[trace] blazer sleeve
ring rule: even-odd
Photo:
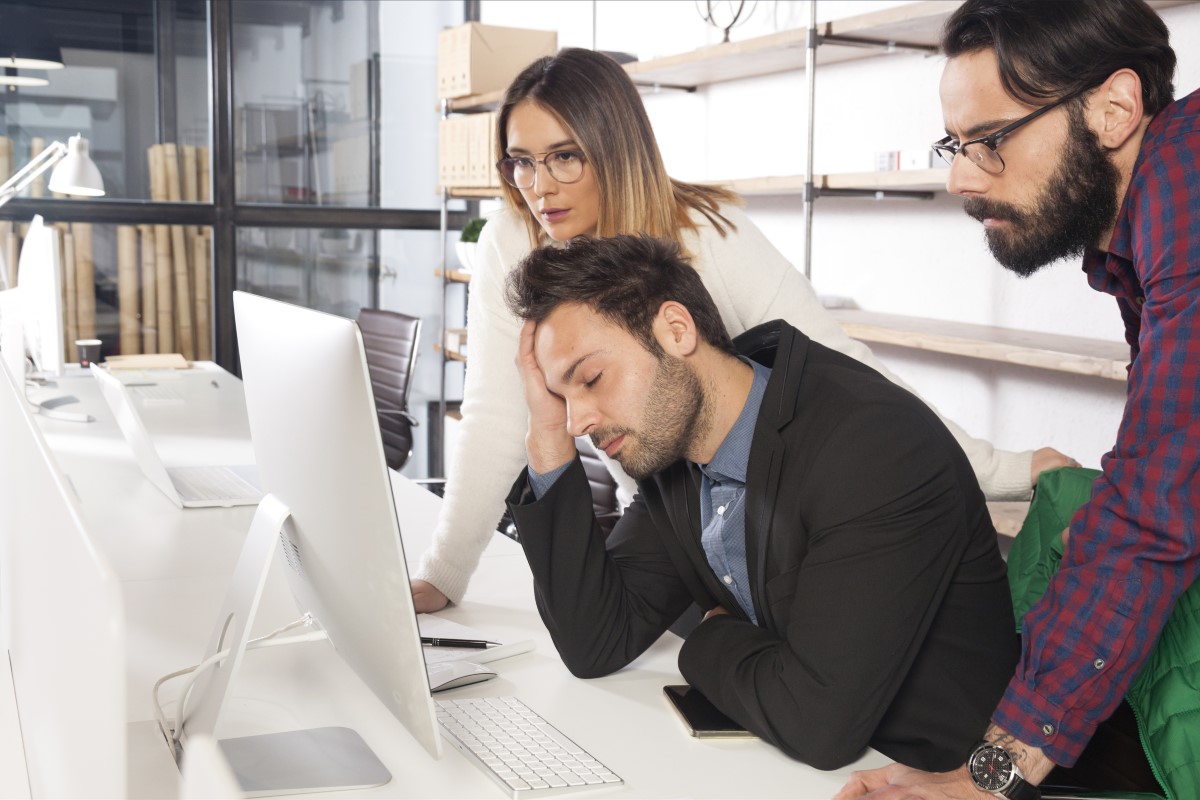
[[[655,523],[640,498],[635,498],[606,541],[596,521],[586,476],[578,456],[541,499],[535,499],[529,489],[527,470],[522,470],[507,501],[533,576],[535,601],[541,616],[567,668],[579,678],[604,676],[629,664],[657,640],[690,604],[691,596],[661,542]]]
[[[808,552],[793,573],[776,576],[766,587],[769,601],[790,608],[790,623],[779,635],[732,616],[716,616],[702,623],[686,640],[680,654],[680,672],[724,712],[789,755],[821,769],[836,769],[854,760],[869,743],[920,650],[968,542],[960,477],[966,471],[950,457],[948,436],[935,430],[936,421],[914,409],[876,403],[856,410],[841,419],[810,457],[822,473],[807,486],[782,488],[770,536],[800,535],[799,524],[808,528]],[[872,443],[872,454],[863,454],[863,442]]]

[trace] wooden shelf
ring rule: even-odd
[[[450,360],[465,363],[467,362],[467,356],[453,351],[444,351],[444,349],[440,343],[433,343],[434,351],[444,355],[444,357]]]
[[[862,341],[1040,368],[1075,374],[1093,376],[1125,382],[1130,353],[1126,343],[1052,334],[1031,332],[998,327],[878,313],[859,310],[836,309],[830,311],[851,337]]]
[[[456,113],[473,113],[497,110],[503,98],[504,90],[497,90],[489,93],[459,97],[447,100],[449,111]]]
[[[445,274],[447,281],[458,283],[469,284],[472,278],[472,273],[466,271],[454,269],[449,269]],[[443,276],[443,270],[437,269],[434,274],[439,278]]]
[[[807,29],[799,28],[748,39],[708,46],[690,52],[625,64],[624,68],[636,83],[688,89],[721,82],[805,69]],[[937,46],[942,26],[951,13],[961,4],[961,0],[927,0],[818,24],[818,34],[827,37],[845,37],[875,43],[879,46],[858,46],[826,39],[817,49],[817,64],[822,65],[867,58],[898,52],[930,52]],[[1158,9],[1184,4],[1194,0],[1152,0],[1151,5]]]
[[[498,187],[447,187],[447,192],[450,198],[469,199],[498,199],[502,198],[502,190]],[[441,186],[437,190],[441,192]]]
[[[686,53],[626,64],[625,69],[636,83],[690,88],[727,81],[805,69],[807,29],[798,28],[740,41],[727,42],[702,48]],[[826,41],[817,50],[817,64],[821,65],[876,56],[901,48],[932,48],[936,46],[942,22],[960,5],[960,0],[931,0],[833,21],[818,26],[819,34],[826,36],[847,36],[879,42],[881,47],[861,47]]]
[[[818,175],[814,182],[819,189],[848,189],[926,191],[945,191],[949,169],[924,169]],[[736,179],[724,181],[701,181],[705,183],[718,183],[746,196],[783,196],[803,194],[805,179],[804,175],[791,175]]]

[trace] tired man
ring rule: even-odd
[[[708,612],[679,652],[679,671],[723,712],[789,755],[824,770],[842,767],[870,746],[906,764],[944,770],[966,758],[1014,666],[1016,643],[1004,568],[982,494],[963,451],[927,405],[862,364],[820,345],[784,322],[766,323],[731,341],[701,280],[674,244],[644,237],[576,238],[565,248],[533,251],[509,277],[508,303],[524,322],[518,358],[530,411],[527,470],[518,477],[508,503],[534,577],[537,606],[564,661],[575,676],[595,678],[623,668],[650,646],[693,601]],[[586,436],[638,480],[639,493],[606,541],[595,522],[586,475],[576,455],[574,436]]]

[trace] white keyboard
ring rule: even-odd
[[[496,782],[514,799],[548,797],[591,788],[622,785],[623,780],[513,696],[436,701],[438,720],[447,739]]]
[[[185,500],[201,500],[210,501],[235,500],[254,497],[259,494],[258,490],[226,466],[192,466],[190,467],[173,467],[168,470],[169,475],[180,495]]]

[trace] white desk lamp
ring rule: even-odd
[[[69,137],[69,144],[65,145],[60,141],[54,141],[0,187],[0,207],[12,199],[49,168],[54,167],[49,183],[51,191],[67,194],[92,197],[105,195],[103,180],[98,169],[88,154],[88,140],[79,135]]]

